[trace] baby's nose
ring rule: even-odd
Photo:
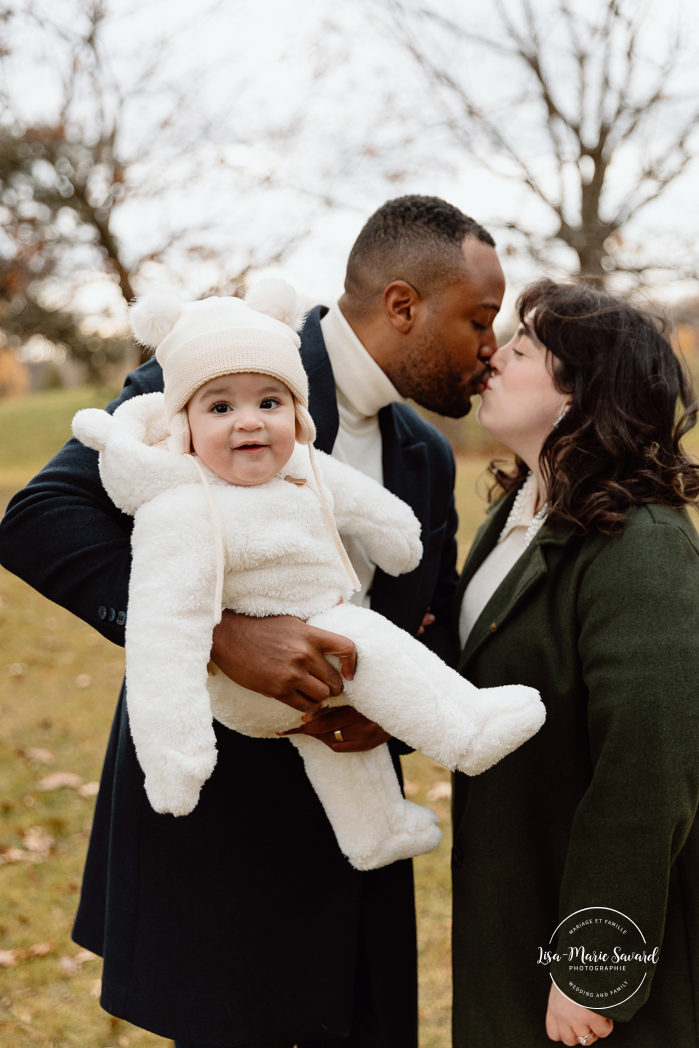
[[[262,422],[258,416],[253,413],[239,415],[236,421],[236,426],[238,429],[251,430],[262,428]]]

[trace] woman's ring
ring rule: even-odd
[[[587,1035],[583,1036],[578,1036],[577,1041],[582,1045],[586,1045],[590,1038],[594,1036],[594,1032],[590,1031]]]
[[[343,737],[341,729],[338,729],[334,731],[334,736],[336,741],[341,743],[345,741]],[[580,1042],[583,1043],[585,1042]]]

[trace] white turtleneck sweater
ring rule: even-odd
[[[337,305],[333,304],[321,322],[321,329],[334,374],[340,423],[332,455],[383,484],[382,443],[378,414],[381,409],[391,403],[405,402],[392,383],[366,350]],[[353,595],[352,602],[369,608],[375,567],[360,542],[353,538],[344,538],[344,543],[353,566],[362,585],[361,591]]]
[[[466,589],[460,611],[459,622],[459,636],[462,647],[465,645],[473,627],[493,595],[513,567],[527,548],[527,532],[534,519],[539,493],[538,485],[535,477],[532,473],[522,492],[523,496],[515,520],[510,515],[503,529],[494,548],[474,574]]]

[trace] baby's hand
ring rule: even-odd
[[[559,991],[552,983],[546,1017],[546,1031],[550,1039],[571,1046],[582,1044],[587,1048],[600,1038],[606,1038],[613,1030],[613,1021],[595,1012],[576,1004]]]

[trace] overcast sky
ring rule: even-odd
[[[244,166],[245,175],[233,177],[228,166],[214,171],[214,149],[195,184],[115,214],[115,227],[133,256],[158,244],[158,238],[194,219],[213,224],[201,238],[236,254],[279,237],[311,229],[277,271],[315,301],[329,301],[341,291],[344,265],[351,244],[368,215],[387,198],[412,191],[443,196],[487,225],[524,216],[531,225],[551,223],[545,212],[518,185],[485,173],[475,159],[453,148],[437,125],[420,71],[391,39],[390,29],[381,24],[379,0],[228,0],[193,6],[189,0],[111,0],[114,18],[107,39],[117,78],[126,85],[162,32],[182,31],[165,75],[196,97],[193,121],[209,113],[220,117],[219,147],[228,143],[227,161]],[[629,231],[640,242],[699,237],[699,210],[696,205],[699,170],[696,164]],[[12,73],[12,90],[20,95],[28,119],[50,119],[56,106],[56,84],[45,56],[46,39],[36,32],[24,36],[21,56]],[[658,36],[676,25],[683,5],[690,29],[696,28],[699,6],[674,0],[650,0]],[[438,0],[437,9],[446,16],[455,11],[483,32],[492,13],[480,0]],[[473,80],[482,97],[503,97],[497,69],[472,52]],[[157,99],[132,106],[130,133],[133,140],[147,131],[157,109]],[[70,25],[77,0],[44,0],[46,13],[59,24]],[[272,172],[287,188],[245,191],[251,171]],[[513,292],[536,273],[520,260],[504,258]],[[179,266],[179,276],[196,292],[206,285],[206,273],[189,266]],[[699,95],[696,68],[686,72],[683,85],[688,95]],[[270,128],[297,130],[276,146],[269,138]],[[555,0],[533,0],[537,10],[546,10]],[[368,141],[376,144],[375,155],[361,151]],[[579,0],[582,10],[593,8],[595,0]],[[336,205],[328,208],[321,199],[325,191]]]

